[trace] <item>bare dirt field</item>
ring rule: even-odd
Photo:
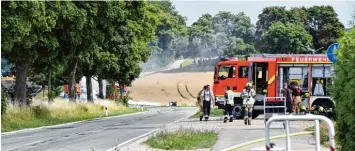
[[[144,77],[142,77],[134,81],[131,88],[129,88],[132,92],[130,96],[135,100],[141,100],[160,103],[162,105],[168,105],[168,102],[173,101],[171,102],[176,102],[180,105],[186,105],[191,106],[195,105],[196,101],[196,97],[197,93],[201,90],[204,85],[209,84],[212,86],[213,82],[213,72],[193,72],[171,73],[159,73]]]

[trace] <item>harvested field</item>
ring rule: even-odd
[[[196,101],[196,96],[198,92],[202,89],[203,85],[210,84],[212,87],[213,81],[213,72],[184,72],[180,73],[159,73],[144,77],[141,77],[133,82],[132,87],[129,89],[132,91],[131,96],[134,100],[143,100],[153,102],[161,103],[161,105],[168,105],[168,101],[178,102],[178,105],[195,105]]]

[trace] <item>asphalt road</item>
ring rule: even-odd
[[[197,108],[162,107],[160,108],[152,108],[147,112],[132,115],[102,119],[61,126],[40,129],[36,130],[5,135],[2,134],[1,139],[1,150],[6,151],[15,151],[30,150],[36,151],[49,150],[72,151],[89,151],[93,150],[97,151],[106,150],[111,148],[126,141],[144,134],[163,126],[165,124],[173,122],[188,116],[196,112]]]

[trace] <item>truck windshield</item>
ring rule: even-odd
[[[220,67],[219,65],[218,76],[218,80],[223,80],[227,78],[234,78],[236,73],[235,68],[235,66],[229,65],[221,65]]]

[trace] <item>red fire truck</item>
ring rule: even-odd
[[[283,83],[297,82],[302,90],[302,93],[305,94],[302,100],[302,105],[309,107],[316,105],[324,106],[328,108],[334,108],[335,104],[332,100],[329,93],[329,87],[332,83],[332,76],[333,70],[331,64],[326,55],[296,54],[256,54],[243,59],[230,58],[232,59],[222,59],[217,64],[215,68],[213,91],[216,97],[216,106],[223,109],[225,88],[228,84],[235,93],[234,102],[235,106],[242,106],[242,100],[240,96],[242,90],[244,89],[247,82],[252,82],[257,94],[255,98],[254,110],[252,115],[254,119],[261,114],[263,114],[263,101],[264,97],[275,97],[280,96]],[[236,117],[241,119],[241,116]]]

